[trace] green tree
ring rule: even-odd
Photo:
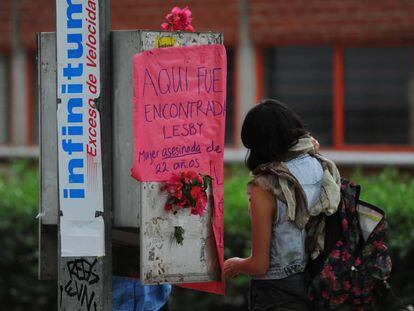
[[[38,244],[37,234],[38,224],[36,219],[39,195],[38,171],[36,167],[25,161],[20,161],[11,164],[10,168],[0,175],[0,243],[1,247],[0,266],[0,309],[10,311],[19,310],[56,310],[56,298],[57,294],[55,282],[41,282],[37,280]]]

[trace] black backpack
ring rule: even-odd
[[[341,307],[347,310],[375,310],[379,305],[387,290],[387,280],[391,274],[392,264],[387,247],[384,243],[388,225],[383,211],[377,207],[359,200],[360,186],[352,183],[345,179],[341,179],[341,199],[337,212],[330,216],[319,216],[309,220],[309,226],[313,226],[323,220],[326,222],[324,251],[314,260],[309,260],[306,271],[309,278],[309,297],[317,310],[334,310]]]

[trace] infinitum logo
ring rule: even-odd
[[[73,254],[73,250],[82,248],[75,245],[79,242],[77,235],[73,233],[74,221],[82,221],[82,226],[89,235],[91,231],[96,230],[97,237],[103,227],[97,226],[97,222],[103,222],[102,217],[96,219],[95,215],[102,215],[103,205],[100,124],[99,112],[97,108],[99,104],[100,88],[99,47],[99,9],[97,0],[57,0],[56,4],[57,12],[57,85],[58,109],[57,113],[58,127],[58,145],[59,191],[61,218],[61,228],[68,231],[66,236],[62,231],[62,254],[64,249],[64,241],[70,241],[66,245],[71,245],[72,250],[66,249],[69,253]],[[93,255],[102,254],[103,251],[96,251]],[[80,232],[79,226],[76,233],[81,236]],[[86,254],[82,250],[76,254]]]
[[[62,189],[64,198],[85,198],[85,192],[84,186],[85,180],[85,162],[82,156],[84,151],[83,136],[83,92],[84,94],[83,83],[84,78],[83,57],[84,53],[83,49],[82,18],[82,4],[74,4],[69,0],[67,8],[67,20],[66,24],[68,32],[66,36],[65,49],[67,60],[60,69],[65,81],[60,84],[60,92],[63,98],[67,99],[66,112],[67,117],[64,123],[60,128],[62,137],[61,142],[61,148],[66,152],[69,157],[68,165],[67,169],[68,173],[68,182],[74,187]]]

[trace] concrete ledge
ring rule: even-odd
[[[35,158],[39,157],[39,147],[37,146],[25,147],[27,146],[0,146],[0,158]]]
[[[361,151],[331,151],[327,150],[322,152],[325,156],[331,159],[339,165],[353,165],[376,166],[389,165],[410,166],[414,166],[414,153],[410,152],[383,152]]]
[[[322,150],[321,153],[332,160],[339,165],[353,165],[376,166],[390,165],[407,166],[414,166],[414,153],[410,152],[384,152],[362,151],[346,151]],[[4,146],[0,146],[0,158],[37,158],[39,155],[39,147],[35,146],[29,147],[19,146],[21,147]],[[243,163],[247,152],[245,148],[225,148],[224,159],[225,163]]]
[[[322,150],[321,153],[339,165],[353,165],[376,166],[390,165],[409,166],[414,166],[414,153],[410,152],[382,152],[360,151],[344,151]],[[224,158],[225,163],[243,163],[246,155],[246,149],[241,148],[239,149],[225,149]]]

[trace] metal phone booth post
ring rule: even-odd
[[[106,72],[110,75],[110,109],[98,108],[102,120],[108,120],[111,131],[109,136],[102,135],[102,167],[111,168],[110,174],[104,174],[104,183],[110,183],[108,196],[111,200],[112,212],[106,219],[105,227],[110,227],[105,236],[105,249],[109,249],[104,257],[62,257],[59,245],[59,221],[58,166],[56,70],[56,33],[39,33],[37,37],[38,89],[41,146],[40,167],[41,172],[39,216],[39,280],[57,280],[58,310],[111,310],[111,289],[112,275],[138,277],[143,284],[205,282],[219,280],[220,273],[211,226],[211,203],[204,216],[186,225],[187,243],[178,247],[172,244],[166,224],[158,215],[168,197],[160,192],[160,183],[139,183],[131,177],[130,172],[133,162],[133,56],[142,51],[161,47],[219,44],[223,43],[223,34],[208,32],[204,33],[172,32],[142,30],[112,31],[110,36],[110,56],[109,67]]]

